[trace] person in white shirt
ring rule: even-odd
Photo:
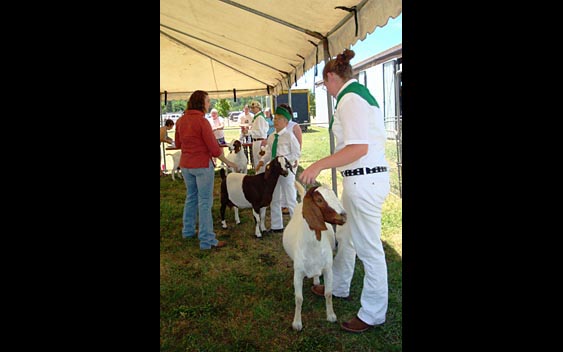
[[[256,174],[263,172],[264,170],[263,168],[259,169],[257,167],[260,157],[261,146],[264,141],[266,141],[269,125],[263,112],[261,106],[260,102],[256,101],[252,101],[249,107],[251,111],[254,115],[252,121],[249,132],[251,136],[252,140],[252,144],[251,151],[252,155],[251,160],[253,167],[255,170]]]
[[[246,143],[251,141],[248,139],[246,139],[250,136],[249,132],[249,128],[252,122],[253,116],[254,116],[251,112],[250,114],[250,109],[248,105],[245,105],[243,109],[243,114],[242,112],[239,116],[239,124],[241,132],[240,135],[240,139],[241,143]]]
[[[162,145],[163,142],[167,143],[172,145],[174,143],[173,139],[167,136],[167,131],[172,129],[175,123],[172,119],[167,119],[165,123],[165,125],[160,127],[160,144]],[[163,150],[162,152],[162,147],[160,147],[160,177],[164,176],[163,170],[162,160]]]
[[[249,111],[249,106],[245,105],[243,109],[243,113],[239,114],[239,124],[241,132],[239,140],[243,144],[243,149],[248,161],[252,157],[249,154],[249,150],[248,146],[244,146],[244,144],[251,142],[250,138],[249,129],[252,122],[253,116]]]
[[[218,110],[214,108],[211,111],[211,116],[210,123],[211,121],[212,130],[218,143],[221,145],[226,143],[224,137],[224,118],[218,115]]]
[[[296,136],[296,137],[299,142],[301,150],[302,148],[302,133],[301,126],[296,122],[292,120],[288,123],[287,129]],[[285,194],[282,194],[281,207],[282,205],[282,212],[285,216],[290,214],[288,206],[288,201],[286,198]],[[296,165],[294,165],[294,169],[297,173],[298,164],[298,160]]]
[[[298,141],[294,134],[288,131],[287,126],[292,117],[292,109],[286,104],[280,104],[275,110],[274,124],[276,131],[269,136],[265,153],[257,164],[258,169],[277,156],[283,156],[289,161],[291,165],[295,165],[301,156],[301,149]],[[293,172],[289,172],[287,176],[279,178],[273,193],[270,205],[271,217],[271,224],[269,232],[274,233],[282,233],[284,227],[281,206],[281,197],[284,193],[288,201],[288,206],[291,217],[296,204],[296,190],[294,185],[295,179],[295,169]]]
[[[350,288],[354,272],[356,256],[362,261],[364,274],[360,300],[361,306],[356,316],[340,324],[343,330],[359,334],[385,322],[388,305],[388,293],[387,270],[384,248],[381,239],[382,206],[390,191],[389,168],[385,155],[386,133],[383,111],[367,88],[354,79],[350,61],[355,55],[354,51],[346,49],[334,59],[327,62],[323,70],[323,80],[329,94],[336,98],[335,112],[330,121],[329,128],[334,134],[336,144],[334,153],[313,163],[300,174],[300,180],[305,184],[311,184],[323,169],[336,168],[342,175],[342,202],[347,214],[347,222],[342,226],[337,228],[336,237],[338,248],[333,264],[333,297],[350,297]],[[324,285],[313,285],[312,290],[316,295],[324,297]]]

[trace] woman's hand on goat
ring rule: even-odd
[[[238,165],[234,162],[231,161],[227,159],[227,160],[226,164],[230,167],[238,171],[239,171],[238,169]]]

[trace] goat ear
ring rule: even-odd
[[[308,190],[303,200],[303,209],[302,214],[304,218],[307,222],[311,230],[320,231],[328,230],[327,228],[321,211],[314,202],[312,194],[316,189],[318,187],[314,187]]]

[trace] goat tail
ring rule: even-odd
[[[299,195],[299,197],[301,200],[301,202],[304,198],[305,194],[305,190],[303,186],[297,181],[294,182],[295,186],[295,187]]]
[[[221,179],[225,179],[226,177],[225,170],[224,168],[220,168],[220,171],[219,169]]]

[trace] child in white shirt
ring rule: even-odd
[[[265,153],[260,159],[255,170],[260,170],[262,166],[266,164],[275,157],[280,156],[284,156],[293,166],[297,165],[301,152],[300,144],[295,135],[286,129],[287,126],[293,115],[291,108],[286,104],[281,104],[277,108],[275,112],[274,122],[275,132],[269,135]],[[288,201],[288,206],[291,218],[296,202],[296,190],[294,185],[296,168],[285,177],[279,177],[278,181],[274,190],[270,206],[271,210],[271,226],[270,231],[275,232],[282,232],[284,228],[281,205],[282,192]]]

